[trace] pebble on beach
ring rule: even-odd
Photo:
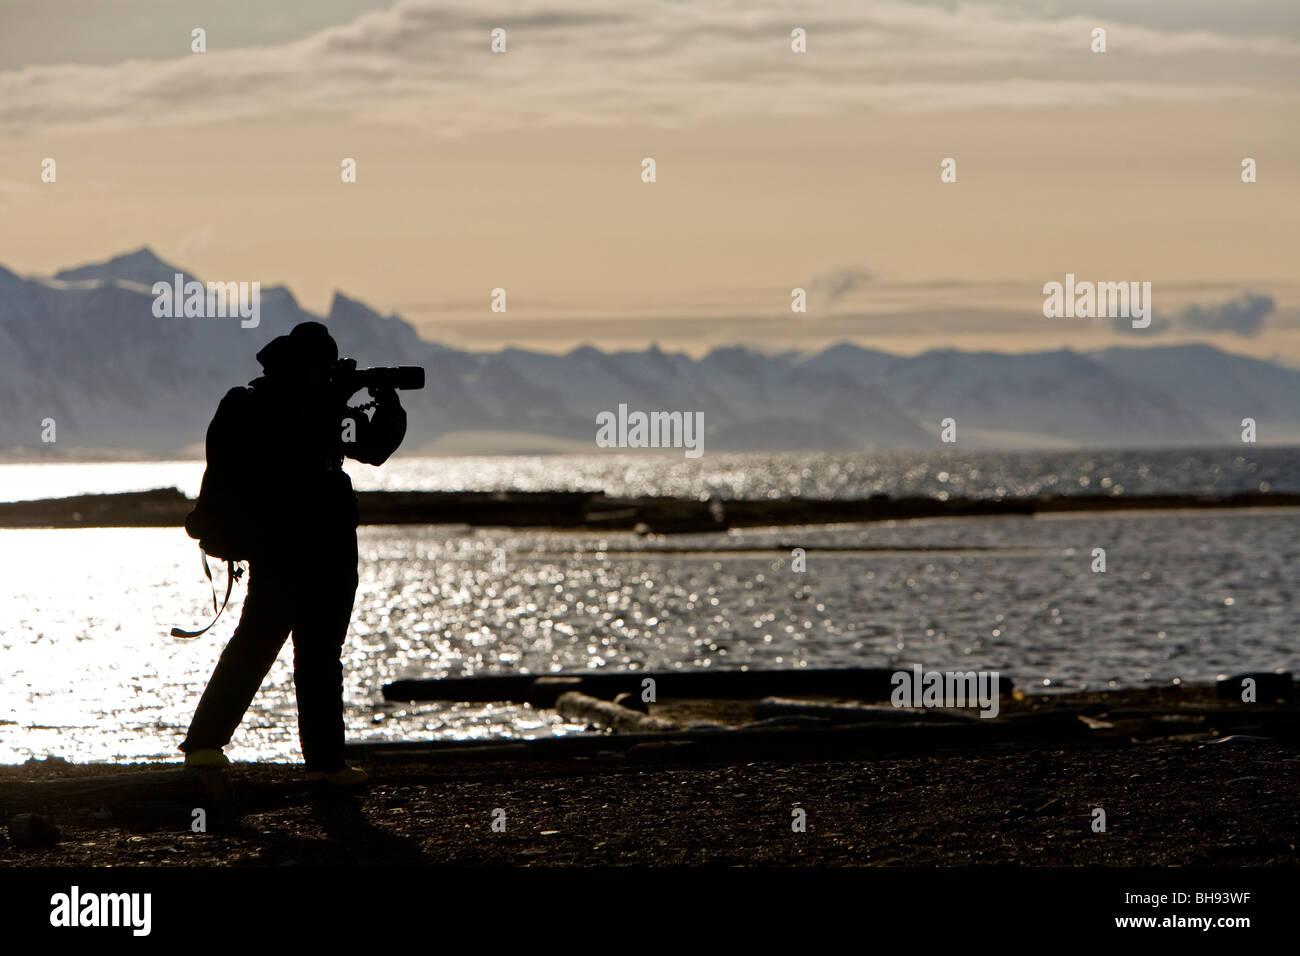
[[[23,848],[48,848],[58,843],[61,834],[58,826],[47,816],[35,813],[20,813],[11,818],[8,825],[9,838],[15,846]]]

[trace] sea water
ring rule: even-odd
[[[381,686],[396,678],[593,669],[884,666],[998,670],[1028,692],[1070,688],[1130,687],[1212,679],[1218,672],[1300,666],[1297,590],[1300,585],[1300,511],[1279,509],[948,519],[740,531],[666,538],[435,526],[361,528],[361,582],[344,656],[349,740],[522,737],[581,732],[552,712],[506,704],[386,704]],[[243,585],[217,627],[197,640],[172,639],[169,628],[203,626],[213,610],[195,544],[179,529],[0,530],[0,763],[53,754],[69,759],[173,760],[201,691],[239,615]],[[298,760],[290,646],[286,644],[228,750],[234,759]],[[795,547],[806,549],[806,571],[791,569]],[[1097,547],[1106,549],[1106,572],[1092,571]]]

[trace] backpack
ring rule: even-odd
[[[198,498],[184,524],[187,534],[199,542],[205,576],[211,584],[215,617],[208,626],[196,632],[173,627],[172,636],[186,638],[198,637],[214,625],[228,603],[234,582],[242,577],[244,570],[239,563],[250,559],[257,545],[262,521],[249,491],[254,472],[242,459],[241,427],[252,410],[253,389],[245,387],[230,390],[220,404],[207,432],[206,441],[207,462]],[[225,600],[218,609],[209,556],[226,561],[228,574]]]
[[[223,560],[235,562],[245,561],[250,558],[255,537],[253,525],[244,507],[244,495],[237,486],[238,472],[229,468],[214,468],[210,463],[205,469],[198,498],[184,525],[188,535],[197,541],[205,554]]]

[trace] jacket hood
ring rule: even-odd
[[[337,344],[324,325],[318,322],[303,322],[293,328],[291,332],[273,339],[257,353],[256,357],[268,377],[314,367],[333,366],[338,360]]]

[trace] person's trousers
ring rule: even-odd
[[[341,652],[351,617],[358,580],[356,535],[353,529],[323,539],[296,542],[296,553],[269,555],[249,561],[247,594],[236,630],[222,653],[179,750],[222,749],[229,741],[291,632],[293,636],[295,685],[300,739],[304,761],[309,770],[333,771],[344,767],[343,689]]]

